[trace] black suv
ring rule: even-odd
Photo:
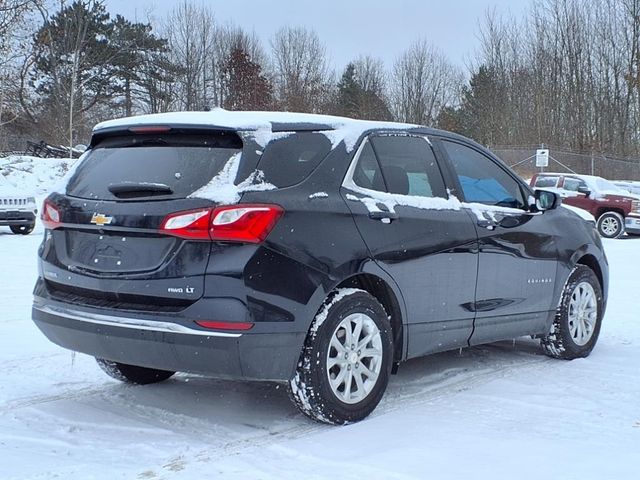
[[[292,399],[305,414],[319,421],[340,424],[362,420],[379,404],[390,375],[403,360],[436,352],[527,335],[538,337],[546,354],[565,359],[588,356],[596,342],[606,304],[608,266],[598,234],[591,224],[563,207],[554,192],[535,192],[488,150],[459,135],[416,126],[301,114],[214,111],[210,112],[161,114],[105,122],[94,129],[90,147],[62,191],[50,195],[43,204],[42,220],[46,229],[40,252],[39,275],[34,293],[33,320],[49,339],[64,347],[94,356],[108,375],[137,385],[162,381],[179,371],[231,378],[288,382]]]

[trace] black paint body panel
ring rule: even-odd
[[[398,306],[396,322],[403,327],[396,358],[405,359],[429,353],[524,335],[540,335],[548,331],[565,281],[575,264],[588,258],[598,269],[606,299],[609,273],[601,242],[591,225],[563,207],[542,213],[522,212],[491,231],[479,225],[477,214],[468,208],[437,210],[397,206],[398,219],[389,224],[370,218],[365,204],[346,198],[353,193],[341,186],[357,147],[349,151],[340,142],[303,182],[286,188],[243,193],[241,203],[275,203],[286,211],[266,240],[258,245],[183,240],[158,234],[162,219],[171,212],[215,206],[212,201],[196,199],[112,202],[86,200],[53,193],[48,199],[62,210],[63,227],[47,232],[39,251],[39,278],[34,291],[34,306],[54,305],[58,308],[167,322],[198,330],[195,320],[253,322],[254,327],[237,338],[193,336],[87,324],[34,309],[32,318],[49,339],[63,347],[125,363],[170,370],[187,371],[227,377],[286,381],[293,375],[309,326],[330,291],[362,273],[379,280],[394,296]],[[411,133],[436,139],[434,146],[447,188],[456,193],[450,169],[437,144],[437,138],[450,137],[482,149],[463,137],[427,129],[412,129]],[[247,133],[242,133],[245,146],[238,178],[243,179],[259,166],[259,147]],[[91,216],[97,212],[113,217],[113,224],[99,227],[90,224]]]

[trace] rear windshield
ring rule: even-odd
[[[184,198],[205,185],[220,172],[233,155],[241,151],[242,143],[236,133],[220,132],[215,134],[197,135],[178,134],[150,135],[130,135],[107,138],[95,146],[77,169],[67,186],[67,195],[83,198],[109,200],[144,200],[150,197],[173,198]]]
[[[315,169],[331,150],[332,145],[327,136],[319,132],[286,132],[277,134],[281,138],[277,137],[268,144],[262,155],[258,168],[264,172],[265,181],[279,188],[291,186],[301,182]]]

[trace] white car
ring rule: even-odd
[[[26,235],[32,232],[35,226],[37,210],[36,202],[34,196],[28,196],[20,191],[15,187],[0,173],[0,226],[9,226],[13,233],[18,234]]]

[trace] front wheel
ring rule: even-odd
[[[139,385],[143,385],[161,382],[171,377],[176,372],[155,369],[120,363],[104,359],[96,358],[98,365],[106,374],[115,379],[126,383],[130,383]]]
[[[337,425],[360,421],[369,415],[376,407],[384,394],[391,370],[393,354],[391,328],[387,314],[382,305],[369,293],[361,289],[346,288],[336,290],[327,300],[316,316],[308,333],[296,372],[290,383],[290,393],[294,402],[305,415],[317,421]]]
[[[584,265],[577,265],[571,273],[563,290],[560,304],[554,322],[548,335],[541,339],[541,344],[546,354],[554,358],[573,359],[588,356],[596,344],[599,335],[603,313],[603,297],[600,283],[592,270]]]
[[[623,216],[616,212],[610,211],[604,213],[598,218],[597,225],[597,229],[600,235],[605,238],[619,238],[624,232],[624,220]]]
[[[11,230],[14,234],[27,235],[31,233],[34,230],[35,224],[28,224],[26,225],[11,225],[10,228]]]

